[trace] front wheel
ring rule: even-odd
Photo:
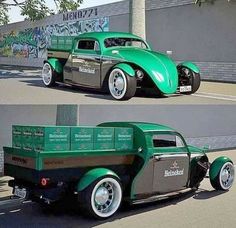
[[[111,71],[111,72],[109,76],[108,83],[108,85],[110,93],[115,99],[120,100],[127,100],[131,98],[135,95],[136,89],[136,83],[137,85],[136,79],[135,77],[131,77],[126,74],[121,69],[115,68]]]
[[[201,82],[200,74],[198,73],[196,73],[190,69],[185,67],[181,67],[179,71],[180,71],[179,73],[180,77],[179,82],[180,87],[183,86],[191,86],[191,91],[184,92],[182,93],[188,94],[192,94],[196,92],[199,89]]]
[[[220,158],[218,159],[217,159],[211,164],[209,174],[212,187],[216,189],[217,190],[227,190],[232,187],[232,186],[234,179],[234,166],[232,162],[230,161],[220,162]]]
[[[84,190],[79,196],[79,201],[80,205],[85,211],[89,215],[96,218],[103,219],[107,218],[113,215],[118,209],[121,203],[122,197],[122,191],[120,182],[115,178],[113,177],[105,177],[101,179],[96,181]]]

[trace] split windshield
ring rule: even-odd
[[[106,40],[105,38],[104,44],[106,48],[117,47],[136,47],[146,49],[148,48],[144,41],[140,40],[141,39],[129,38],[107,38]]]

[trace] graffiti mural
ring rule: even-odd
[[[51,36],[55,35],[58,36],[75,36],[82,33],[86,32],[95,31],[109,31],[109,17],[102,17],[104,18],[85,20],[83,21],[69,22],[61,24],[47,25],[45,26],[26,29],[23,31],[12,31],[6,34],[0,34],[0,56],[4,57],[8,57],[15,56],[13,57],[32,58],[46,58],[47,54],[47,47],[49,47],[51,42]]]

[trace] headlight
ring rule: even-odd
[[[142,78],[143,80],[144,74],[141,70],[140,70],[136,70],[136,74],[137,78],[141,80]]]

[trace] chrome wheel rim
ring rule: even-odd
[[[52,71],[51,66],[47,63],[45,63],[42,70],[42,78],[45,85],[49,85],[52,79]]]
[[[100,217],[108,217],[115,213],[119,207],[119,206],[121,202],[122,195],[122,191],[119,182],[112,178],[104,178],[96,184],[94,188],[92,193],[91,202],[92,208],[96,215]]]
[[[109,77],[109,89],[111,94],[114,98],[119,99],[123,98],[126,92],[127,88],[127,83],[125,75],[123,71],[119,69],[114,69],[111,73]]]
[[[220,184],[222,188],[222,189],[226,190],[230,188],[232,186],[234,179],[234,167],[232,163],[230,162],[228,162],[224,164],[221,169],[219,177],[220,179]]]

